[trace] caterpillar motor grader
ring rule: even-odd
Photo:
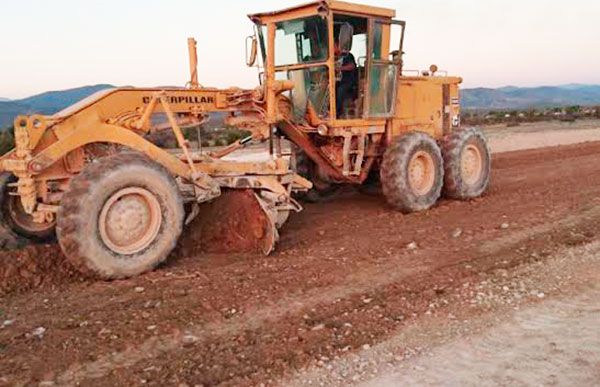
[[[268,220],[260,237],[264,252],[269,254],[277,239],[278,231],[290,212],[302,209],[293,194],[310,190],[322,192],[334,184],[363,184],[377,180],[390,206],[405,213],[430,209],[442,195],[463,200],[480,196],[489,185],[490,157],[485,139],[478,130],[460,128],[459,84],[463,80],[439,72],[435,66],[424,72],[412,72],[403,68],[404,21],[396,20],[394,10],[330,0],[313,2],[280,11],[248,15],[254,26],[254,34],[247,39],[247,63],[259,68],[259,86],[251,90],[200,87],[196,70],[195,40],[189,40],[191,78],[185,88],[119,88],[101,91],[56,114],[20,116],[14,120],[15,148],[0,159],[3,225],[22,238],[38,241],[56,237],[67,259],[84,272],[103,279],[126,278],[152,269],[167,258],[182,232],[185,220],[204,216],[199,204],[214,200],[226,191],[252,192]],[[251,136],[213,153],[192,151],[180,128],[203,124],[215,111],[226,115],[225,123],[251,132]],[[250,142],[269,142],[269,157],[263,162],[230,161],[222,158]],[[153,144],[148,135],[160,130],[172,130],[180,151],[173,152]],[[282,138],[292,143],[293,157],[285,155]]]

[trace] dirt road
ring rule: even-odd
[[[341,384],[364,382],[429,381],[435,365],[426,358],[448,360],[453,351],[464,351],[466,358],[489,348],[507,331],[514,332],[534,314],[526,311],[539,306],[544,311],[561,310],[552,302],[581,302],[586,321],[594,324],[599,306],[596,289],[590,287],[600,272],[596,241],[600,240],[600,143],[584,144],[500,154],[494,157],[492,186],[486,197],[470,202],[443,201],[432,211],[407,216],[391,211],[382,199],[348,191],[329,203],[309,205],[285,225],[277,252],[269,257],[249,254],[231,255],[200,255],[184,241],[164,268],[133,280],[108,283],[85,281],[66,268],[39,283],[37,272],[66,267],[56,246],[31,249],[13,257],[25,262],[42,254],[47,263],[32,268],[23,263],[21,276],[35,278],[26,285],[7,286],[0,302],[0,382],[8,385],[46,382],[60,384],[126,385],[301,384]],[[576,369],[590,373],[597,365],[597,346],[591,346],[580,354]],[[421,378],[400,372],[402,366],[427,373]],[[461,340],[474,337],[470,355]],[[581,330],[581,337],[589,338],[587,330]],[[522,361],[517,355],[506,362]]]
[[[500,271],[500,276],[484,277],[468,290],[460,290],[456,295],[463,307],[438,309],[434,306],[426,314],[371,348],[362,348],[352,355],[339,358],[331,362],[325,367],[312,367],[299,373],[285,383],[289,385],[343,385],[349,380],[368,386],[428,385],[461,386],[549,385],[568,386],[596,386],[600,380],[600,302],[600,241],[579,246],[563,248],[545,259],[534,264],[524,264],[508,272]],[[475,314],[469,313],[469,308],[479,308],[483,303],[494,312]]]
[[[517,312],[504,323],[474,337],[462,337],[453,342],[441,346],[400,366],[392,367],[397,370],[382,375],[366,384],[372,386],[433,385],[477,386],[488,385],[562,385],[592,386],[600,383],[600,342],[599,338],[600,316],[600,285],[592,289],[572,297],[552,301]],[[592,279],[597,282],[600,276]]]
[[[528,149],[532,149],[597,141],[600,141],[600,120],[583,120],[574,122],[563,122],[557,121],[533,123],[524,123],[519,126],[509,128],[500,125],[487,127],[483,130],[489,139],[492,151],[496,153]]]

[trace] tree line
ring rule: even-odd
[[[567,122],[572,122],[579,119],[600,119],[600,106],[586,106],[575,105],[566,107],[532,108],[520,110],[515,109],[507,110],[463,110],[461,114],[462,125],[485,125],[506,124],[509,126],[515,126],[521,123],[534,122],[539,122],[557,120]]]

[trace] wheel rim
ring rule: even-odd
[[[414,193],[420,196],[425,195],[431,191],[435,181],[435,164],[432,156],[428,153],[424,151],[419,151],[414,154],[409,163],[408,170],[409,184]]]
[[[470,144],[465,147],[462,153],[461,164],[461,172],[462,178],[465,183],[469,185],[473,185],[477,183],[480,179],[482,175],[483,171],[483,162],[481,153],[477,146]]]
[[[133,187],[120,190],[114,194],[107,200],[102,209],[99,221],[99,229],[101,238],[105,245],[114,252],[123,255],[131,255],[146,249],[154,240],[159,232],[162,221],[160,204],[155,196],[147,189]]]

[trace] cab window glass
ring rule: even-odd
[[[327,20],[319,16],[310,17],[276,23],[275,46],[275,66],[293,65],[312,62],[325,61],[328,56],[328,47]]]

